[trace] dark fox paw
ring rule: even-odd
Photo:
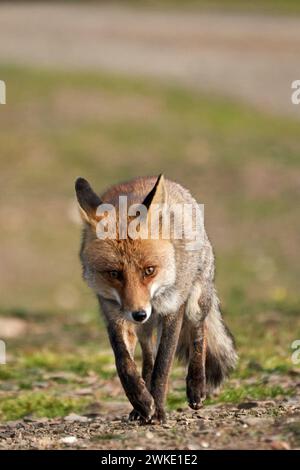
[[[164,410],[156,410],[154,414],[149,418],[144,418],[140,416],[139,415],[138,419],[141,425],[160,425],[166,423],[167,419],[166,418],[166,414]]]
[[[165,411],[162,409],[156,409],[155,413],[154,414],[151,418],[151,424],[158,424],[160,425],[166,423],[167,419]]]
[[[128,420],[131,421],[137,421],[141,419],[141,415],[140,414],[137,410],[133,409],[130,413],[128,417]]]
[[[187,394],[188,404],[191,409],[196,410],[200,409],[203,405],[203,401],[205,400],[206,396],[206,389],[205,385],[201,381],[199,384],[199,381],[187,380]]]
[[[149,422],[154,411],[154,402],[153,398],[147,390],[140,394],[137,401],[136,399],[132,404],[134,405],[134,410],[130,413],[130,417],[132,414],[132,420],[136,420],[137,419],[142,423]]]
[[[203,406],[203,402],[201,401],[197,401],[199,402],[195,401],[191,402],[189,400],[188,405],[189,407],[194,410],[198,410],[202,408]]]

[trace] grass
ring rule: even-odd
[[[15,420],[33,414],[37,417],[45,417],[52,418],[58,416],[63,416],[67,415],[71,412],[79,413],[83,411],[87,403],[87,399],[79,398],[58,397],[51,394],[47,395],[43,393],[31,392],[22,392],[16,397],[0,398],[0,419],[9,420]]]
[[[1,72],[9,87],[9,105],[1,108],[0,123],[2,183],[7,199],[3,209],[6,220],[1,232],[2,252],[8,258],[5,272],[0,271],[0,278],[3,285],[2,309],[51,310],[79,311],[95,308],[95,304],[82,283],[78,263],[79,228],[75,223],[73,183],[78,174],[89,178],[96,188],[102,189],[114,182],[142,174],[157,174],[164,170],[166,175],[188,186],[201,202],[205,203],[207,227],[215,247],[217,258],[217,280],[222,299],[231,307],[243,295],[247,300],[250,296],[271,303],[281,290],[287,302],[297,296],[297,280],[300,274],[297,235],[300,223],[298,199],[299,193],[298,177],[300,156],[297,122],[265,115],[245,106],[223,99],[199,95],[174,86],[163,86],[157,83],[106,75],[54,72],[4,67]],[[26,222],[26,230],[21,229]]]
[[[91,370],[103,378],[110,378],[112,373],[105,368],[112,363],[112,354],[94,354],[91,358],[86,352],[83,356],[81,353],[79,358],[76,354],[66,354],[62,355],[47,351],[43,352],[39,351],[25,356],[20,362],[20,367],[24,370],[40,370],[53,372],[62,370],[67,372],[71,372],[80,376],[86,376]]]
[[[19,384],[29,384],[36,381],[43,380],[44,376],[49,375],[58,383],[77,383],[82,378],[87,377],[91,374],[97,375],[100,378],[105,380],[110,379],[117,375],[113,366],[114,362],[112,354],[99,354],[81,350],[77,350],[77,354],[64,353],[63,355],[47,351],[36,351],[32,353],[28,352],[20,357],[16,357],[12,363],[0,368],[0,380],[4,381],[9,380]],[[61,371],[64,374],[60,375]],[[0,382],[0,389],[2,384]]]
[[[0,70],[8,88],[8,105],[0,107],[1,171],[2,202],[0,210],[2,219],[0,247],[1,318],[14,317],[28,326],[27,334],[7,340],[8,364],[0,367],[0,419],[15,419],[32,412],[46,417],[83,409],[89,401],[118,400],[110,391],[102,391],[101,387],[116,380],[114,364],[103,325],[99,320],[95,299],[82,282],[77,254],[80,236],[74,201],[73,182],[79,174],[89,179],[96,188],[103,189],[113,183],[142,174],[165,174],[187,186],[205,207],[206,225],[215,249],[217,266],[217,285],[226,320],[236,336],[241,363],[232,380],[217,399],[221,402],[236,402],[246,399],[270,398],[290,393],[289,387],[261,384],[262,375],[287,374],[298,366],[291,363],[291,343],[300,337],[298,278],[300,274],[299,232],[300,228],[299,199],[300,157],[299,124],[290,119],[274,117],[229,100],[195,93],[175,86],[111,75],[51,71],[5,66]],[[176,408],[185,405],[185,389],[175,387],[168,399],[169,408]],[[76,388],[88,387],[87,382],[95,375],[99,383],[87,398],[76,395]],[[174,380],[184,376],[184,371],[175,369]],[[257,377],[256,386],[246,381]]]
[[[286,14],[296,14],[300,12],[299,2],[296,0],[242,0],[244,1],[236,0],[185,0],[184,2],[181,0],[127,0],[124,2],[120,2],[120,0],[115,0],[114,3],[124,5],[124,3],[130,6],[137,7],[156,8],[171,10],[175,8],[177,9],[188,10],[190,9],[199,11],[219,11],[261,13]],[[111,4],[113,2],[106,2],[103,0],[102,3],[107,3]],[[90,3],[95,3],[95,0],[90,0]],[[83,0],[77,0],[79,4]]]
[[[169,410],[175,410],[182,407],[186,406],[186,397],[184,392],[183,391],[177,392],[169,392],[167,398],[167,405]]]
[[[292,389],[285,389],[279,385],[271,386],[267,386],[264,384],[259,384],[257,385],[247,385],[239,387],[226,387],[220,394],[216,399],[207,399],[206,402],[208,404],[221,403],[235,403],[237,404],[243,401],[261,400],[272,399],[279,397],[284,397],[293,395],[295,391]]]

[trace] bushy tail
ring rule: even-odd
[[[234,339],[231,333],[223,321],[219,306],[219,304],[216,294],[213,300],[213,304],[211,310],[206,318],[207,343],[206,366],[206,377],[208,389],[212,390],[220,385],[223,381],[235,367],[237,362],[237,356]]]

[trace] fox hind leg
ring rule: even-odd
[[[186,387],[188,403],[191,408],[195,410],[201,408],[203,400],[206,398],[206,369],[205,371],[207,343],[205,320],[203,319],[196,325],[190,325],[190,341],[189,354],[188,371],[186,379]]]

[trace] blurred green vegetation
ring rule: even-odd
[[[192,8],[200,10],[219,11],[235,11],[255,13],[259,12],[274,13],[300,13],[300,6],[298,0],[220,0],[144,0],[140,1],[136,0],[126,0],[126,3],[136,6],[145,6],[153,8],[174,8],[174,7],[183,9]],[[121,3],[116,0],[116,3]]]
[[[101,191],[111,184],[142,174],[157,174],[161,172],[187,186],[205,207],[207,229],[215,247],[217,262],[217,282],[225,308],[239,314],[241,309],[257,309],[257,303],[248,305],[252,298],[268,307],[297,311],[298,300],[299,258],[299,191],[300,157],[299,122],[261,114],[248,107],[214,96],[202,96],[174,86],[105,75],[40,71],[2,66],[1,74],[8,84],[8,104],[0,108],[1,170],[1,257],[3,261],[0,274],[2,288],[1,309],[56,311],[60,309],[79,312],[96,305],[82,283],[77,255],[80,236],[73,186],[75,178],[80,175],[89,179],[94,187]]]
[[[111,184],[140,175],[164,173],[189,188],[199,201],[204,204],[207,230],[215,248],[217,268],[217,285],[227,322],[237,338],[241,361],[233,380],[256,378],[257,382],[234,385],[228,382],[218,400],[226,402],[288,395],[292,392],[276,385],[262,386],[263,376],[270,374],[287,374],[292,370],[290,343],[300,337],[299,302],[300,252],[299,247],[300,219],[300,155],[299,122],[261,113],[251,108],[218,96],[201,95],[176,86],[103,74],[39,70],[7,66],[1,68],[1,77],[7,84],[7,105],[0,108],[1,219],[0,272],[2,318],[16,318],[28,326],[26,335],[8,340],[8,365],[0,367],[0,419],[14,419],[32,412],[47,416],[81,410],[91,401],[113,399],[108,392],[93,392],[89,398],[72,396],[74,387],[85,386],[85,382],[93,373],[102,382],[115,379],[114,363],[102,324],[98,317],[96,301],[81,280],[78,256],[80,233],[73,187],[76,176],[85,176],[99,192]],[[169,405],[174,408],[185,402],[183,389],[179,387],[169,396]],[[47,378],[49,373],[63,372],[68,375],[61,381]],[[39,383],[44,383],[45,391],[39,391]],[[180,369],[178,376],[185,377]]]
[[[300,12],[299,0],[121,0],[64,0],[64,3],[69,4],[75,3],[76,4],[84,3],[97,4],[102,4],[128,6],[143,8],[168,9],[194,9],[206,11],[238,11],[236,12],[263,13],[288,14]],[[48,0],[39,0],[35,3],[46,3]],[[17,0],[21,3],[25,3],[29,0]]]

